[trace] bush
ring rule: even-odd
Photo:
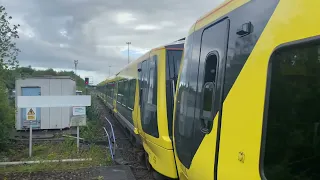
[[[9,138],[11,131],[14,127],[15,117],[14,108],[9,105],[9,102],[7,90],[5,85],[1,82],[0,83],[0,151],[4,150],[7,146],[9,142]]]
[[[18,67],[18,63],[17,56],[20,51],[16,46],[15,40],[19,38],[18,33],[18,27],[21,25],[12,25],[10,22],[13,18],[7,14],[5,7],[1,5],[0,8],[0,68],[0,151],[6,148],[8,144],[10,132],[14,125],[14,108],[9,106],[8,92],[8,88],[13,88],[13,83],[9,81],[13,78],[12,70],[14,70]]]
[[[100,140],[103,138],[104,132],[102,128],[103,127],[103,123],[100,120],[99,110],[95,103],[92,103],[92,106],[90,106],[86,108],[87,120],[87,126],[84,126],[80,127],[80,131],[81,137],[85,139],[86,141],[93,142]],[[98,99],[93,99],[93,101],[96,101]]]

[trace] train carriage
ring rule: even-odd
[[[99,92],[98,96],[103,100],[105,104],[110,110],[112,112],[114,109],[115,108],[114,103],[115,96],[117,84],[116,83],[117,80],[116,76],[111,76],[102,82],[97,85],[97,89]]]
[[[219,179],[226,180],[238,179],[245,180],[265,179],[272,180],[287,180],[296,179],[311,180],[320,179],[320,150],[319,105],[317,100],[320,96],[320,27],[317,20],[320,16],[320,1],[316,0],[229,0],[208,14],[198,20],[192,27],[185,43],[184,56],[181,65],[175,101],[174,130],[174,149],[179,178],[193,180]]]
[[[167,177],[173,178],[177,178],[172,142],[173,107],[175,90],[184,44],[184,39],[172,44],[170,44],[150,51],[149,56],[138,63],[138,74],[140,93],[140,99],[139,103],[140,107],[140,111],[137,119],[140,119],[138,125],[141,136],[143,140],[143,146],[146,152],[146,159],[150,164],[154,170]]]
[[[132,131],[139,137],[146,152],[147,161],[157,172],[168,177],[189,180],[235,179],[252,180],[258,179],[279,180],[297,179],[310,180],[320,179],[320,126],[318,110],[320,106],[317,101],[320,96],[320,28],[316,20],[320,15],[320,0],[229,0],[198,20],[191,28],[184,45],[184,51],[179,72],[178,72],[183,45],[170,45],[152,50],[124,69],[130,69],[130,74],[123,69],[117,76],[130,84],[131,78],[135,80],[134,104],[132,110]],[[114,112],[122,114],[119,99],[128,97],[129,85],[121,85],[122,81],[116,81],[116,94],[114,101]]]
[[[112,112],[130,136],[132,141],[137,145],[143,147],[145,151],[146,163],[156,171],[165,176],[173,178],[177,178],[177,174],[174,157],[172,142],[172,132],[174,97],[180,64],[182,53],[183,55],[184,38],[172,43],[153,49],[146,53],[136,60],[132,62],[124,68],[112,78],[101,84],[104,88],[98,87],[99,91],[105,94],[104,98],[108,107],[113,110]],[[111,107],[110,100],[113,102]]]

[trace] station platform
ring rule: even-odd
[[[116,166],[103,167],[99,168],[100,174],[100,176],[102,176],[104,180],[136,180],[129,166],[121,165],[114,165]]]

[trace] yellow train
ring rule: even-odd
[[[132,62],[115,75],[99,85],[98,88],[103,94],[105,102],[114,115],[126,130],[127,134],[130,135],[132,141],[137,145],[141,144],[145,151],[147,164],[155,170],[168,177],[176,178],[177,174],[172,143],[173,108],[175,88],[177,81],[180,64],[182,58],[184,43],[184,38],[174,42],[151,50],[136,60]]]
[[[320,179],[320,119],[318,111],[320,107],[317,103],[320,96],[320,26],[316,20],[320,15],[320,1],[316,0],[229,0],[198,20],[191,28],[185,43],[176,90],[173,119],[173,149],[169,135],[171,126],[168,122],[169,106],[165,106],[166,92],[164,87],[157,85],[157,99],[157,103],[147,107],[143,103],[146,84],[142,66],[141,84],[137,84],[135,100],[134,107],[141,107],[132,113],[136,118],[137,133],[142,137],[144,147],[149,156],[149,162],[156,171],[171,178],[194,180],[229,180],[233,179],[250,180],[262,179],[275,180],[288,180],[294,179],[311,180]],[[152,112],[146,115],[142,114],[144,107]],[[164,77],[165,71],[158,71],[158,77]],[[154,98],[145,97],[152,102]],[[156,113],[158,121],[154,121]],[[142,131],[145,124],[146,131]],[[141,65],[136,67],[141,70]],[[141,99],[138,94],[143,94]]]

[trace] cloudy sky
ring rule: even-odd
[[[98,83],[106,78],[109,74],[109,66],[111,66],[111,74],[116,73],[127,64],[127,47],[126,42],[130,41],[130,60],[133,60],[152,48],[177,40],[180,38],[185,37],[190,27],[198,18],[211,10],[225,0],[0,0],[0,5],[4,5],[9,15],[13,17],[12,24],[20,24],[18,46],[22,52],[20,54],[18,58],[21,66],[26,66],[30,65],[35,68],[53,68],[59,70],[69,70],[74,68],[74,60],[79,60],[78,72],[82,77],[89,76],[93,78],[94,83]]]

